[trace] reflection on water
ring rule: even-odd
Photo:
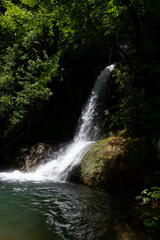
[[[113,224],[114,220],[130,212],[132,208],[131,204],[125,202],[107,194],[99,193],[95,192],[84,186],[67,183],[63,183],[47,182],[43,183],[23,182],[25,183],[0,182],[0,232],[1,240],[58,240],[62,239],[71,240],[116,240],[116,236],[113,230]]]

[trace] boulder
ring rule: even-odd
[[[38,143],[30,147],[21,148],[17,157],[16,161],[18,162],[19,168],[20,170],[25,171],[34,171],[36,167],[40,164],[45,163],[49,158],[52,153],[53,155],[53,149],[50,144],[44,143]]]
[[[115,137],[113,136],[106,139],[98,141],[87,153],[82,159],[81,168],[81,180],[84,184],[88,185],[94,189],[106,192],[117,194],[129,194],[133,193],[133,196],[137,192],[143,181],[143,177],[141,173],[141,170],[137,164],[133,161],[132,157],[134,150],[136,152],[137,140],[129,141],[122,137]]]

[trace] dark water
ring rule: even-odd
[[[116,234],[114,231],[114,220],[123,216],[129,213],[133,210],[133,206],[129,203],[110,195],[96,192],[91,190],[85,186],[68,183],[42,182],[44,183],[22,182],[0,182],[0,240],[59,240],[63,239],[70,240],[116,240]]]

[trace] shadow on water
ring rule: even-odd
[[[68,240],[117,240],[116,234],[114,231],[114,220],[122,217],[132,212],[134,208],[132,204],[116,197],[114,197],[108,194],[99,193],[91,190],[86,186],[67,183],[43,182],[0,182],[0,232],[1,240],[59,240],[63,239]]]

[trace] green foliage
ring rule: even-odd
[[[0,26],[3,31],[1,33],[7,41],[6,41],[4,50],[0,48],[1,53],[0,64],[0,115],[2,128],[0,134],[0,139],[6,138],[7,134],[17,129],[17,125],[23,126],[31,117],[34,111],[40,112],[44,104],[52,95],[52,91],[48,87],[48,85],[57,74],[59,66],[60,50],[56,49],[51,53],[49,48],[54,45],[54,33],[52,20],[53,18],[48,11],[39,5],[36,11],[31,10],[33,9],[39,1],[21,1],[23,4],[16,4],[12,1],[5,1],[4,4],[6,10],[1,16],[0,14],[1,20]],[[26,8],[30,5],[30,9]]]
[[[153,187],[150,189],[146,189],[141,192],[140,196],[137,196],[136,199],[142,203],[142,205],[141,207],[137,207],[138,212],[140,213],[143,221],[144,226],[150,231],[157,232],[159,232],[160,222],[160,187]]]
[[[32,56],[17,44],[14,44],[13,48],[9,47],[7,50],[7,53],[3,59],[4,63],[2,67],[2,71],[0,77],[0,99],[1,105],[0,114],[3,119],[8,122],[7,127],[12,127],[17,124],[21,122],[27,115],[33,106],[39,108],[43,102],[49,99],[52,94],[49,88],[47,88],[47,84],[51,81],[51,77],[55,76],[58,66],[58,55],[53,58],[49,58],[45,50],[41,58],[35,50]]]
[[[23,4],[32,8],[35,8],[33,7],[38,6],[39,2],[39,0],[33,0],[35,1],[31,0],[21,0],[22,6]]]
[[[152,205],[152,206],[156,206],[159,207],[160,195],[160,187],[152,187],[150,190],[146,189],[141,192],[140,196],[138,196],[137,195],[136,200],[141,200],[143,204],[148,204],[148,203]]]
[[[93,59],[91,53],[96,52],[97,59],[96,61],[98,66],[100,58],[102,65],[96,68],[101,68],[111,62],[119,62],[114,72],[114,84],[116,89],[113,93],[115,101],[105,112],[105,122],[110,122],[110,129],[118,128],[130,130],[140,135],[153,132],[152,137],[157,140],[156,132],[159,127],[159,112],[158,108],[159,102],[158,94],[159,68],[158,58],[159,54],[158,50],[159,38],[158,33],[159,25],[158,23],[159,15],[156,9],[159,5],[158,0],[142,0],[138,1],[130,0],[110,0],[106,1],[98,0],[85,0],[81,1],[73,0],[68,1],[64,0],[22,0],[16,1],[6,0],[8,1],[0,0],[0,106],[1,128],[0,137],[3,141],[10,128],[14,131],[19,124],[24,128],[26,119],[33,119],[33,112],[40,112],[45,103],[56,89],[54,89],[54,78],[56,75],[58,80],[63,79],[66,73],[63,68],[63,64],[69,66],[68,73],[72,72],[79,59],[79,55],[84,56],[84,51],[88,58],[88,66],[92,68]],[[48,88],[52,85],[52,89]]]
[[[125,129],[129,129],[131,130],[136,129],[140,121],[142,102],[143,104],[144,91],[145,90],[134,87],[134,78],[132,74],[130,72],[128,68],[115,68],[114,73],[114,80],[117,90],[117,95],[120,96],[119,103],[117,102],[116,107],[118,104],[118,111],[114,113],[115,114],[111,116],[110,121],[111,122],[110,127],[111,129],[120,126]]]

